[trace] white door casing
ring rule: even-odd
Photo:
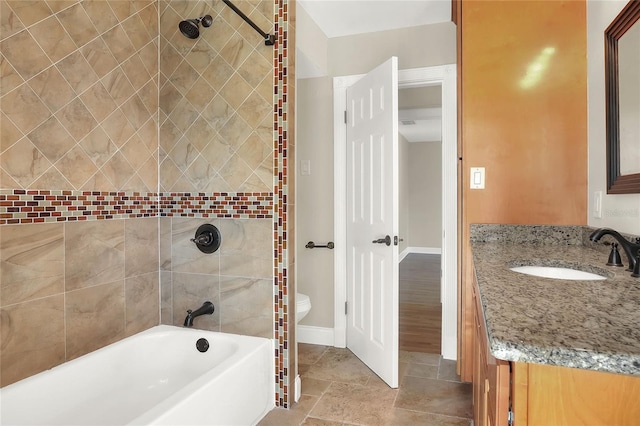
[[[398,131],[397,57],[392,57],[347,89],[347,242],[347,347],[387,383],[392,388],[398,387],[398,245],[393,243],[398,231]]]
[[[398,74],[398,83],[400,88],[406,88],[436,85],[442,85],[442,153],[443,185],[442,189],[443,227],[442,254],[442,354],[444,358],[455,360],[457,355],[457,286],[458,282],[457,271],[457,147],[456,64],[445,65],[405,70],[400,70]],[[346,149],[346,125],[344,121],[344,112],[346,108],[346,90],[364,75],[339,76],[333,79],[334,93],[334,227],[335,237],[334,270],[335,292],[333,344],[337,347],[346,347],[347,342],[346,329],[347,318],[344,309],[347,298],[346,281]]]

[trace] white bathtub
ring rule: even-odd
[[[274,405],[274,363],[272,341],[267,339],[160,325],[51,369],[0,389],[0,424],[4,426],[15,425],[181,425],[255,425]],[[196,350],[196,340],[206,338],[211,346],[205,353]]]

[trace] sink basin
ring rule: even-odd
[[[520,273],[541,277],[568,280],[605,280],[606,277],[593,273],[562,267],[540,266],[520,266],[509,268],[513,271]]]

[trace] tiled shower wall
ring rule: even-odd
[[[0,382],[3,386],[91,351],[158,323],[158,221],[149,202],[157,190],[158,9],[154,1],[4,1],[0,1],[0,225]]]
[[[171,207],[161,202],[161,259],[162,323],[183,325],[187,309],[196,309],[207,299],[217,307],[213,316],[195,319],[198,327],[221,331],[269,337],[273,337],[272,268],[273,251],[271,194],[273,182],[273,46],[265,46],[262,37],[221,1],[180,1],[160,2],[160,190],[163,198],[174,202]],[[189,198],[209,199],[220,193],[237,198],[249,198],[262,202],[262,210],[240,211],[221,218]],[[267,33],[273,30],[273,1],[239,1],[236,5]],[[197,228],[203,223],[212,223],[220,229],[223,241],[220,250],[212,254],[202,254],[191,241]],[[178,22],[207,14],[214,18],[211,28],[200,27],[200,35],[196,40],[183,37],[178,28]]]
[[[75,0],[27,1],[1,1],[0,6],[0,92],[2,137],[0,147],[0,308],[0,372],[2,386],[36,373],[158,323],[160,292],[162,301],[162,322],[181,324],[186,310],[209,298],[217,305],[215,316],[197,319],[199,327],[276,338],[276,403],[288,407],[290,340],[287,289],[291,287],[287,244],[291,244],[292,212],[287,212],[289,187],[287,161],[290,137],[286,127],[293,116],[288,111],[287,31],[289,14],[286,0],[234,2],[267,32],[276,22],[277,47],[265,47],[261,37],[220,1]],[[214,223],[223,233],[223,246],[215,255],[202,255],[189,240],[199,224]],[[192,41],[177,33],[178,21],[211,13],[215,25],[201,29],[201,38]]]

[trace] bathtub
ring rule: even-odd
[[[274,405],[274,362],[272,341],[268,339],[160,325],[58,366],[0,389],[0,424],[4,426],[15,425],[181,425],[255,425]],[[201,353],[196,347],[196,342],[203,337],[209,342],[209,349]]]

